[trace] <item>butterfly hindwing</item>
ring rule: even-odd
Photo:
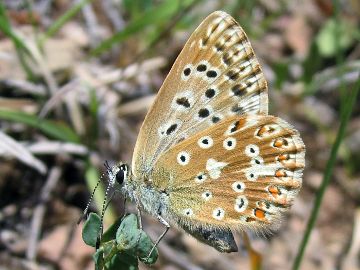
[[[260,66],[245,33],[232,17],[223,12],[217,11],[208,16],[193,33],[182,50],[160,90],[154,103],[147,115],[141,128],[134,152],[132,168],[134,174],[138,176],[145,176],[149,173],[160,154],[181,141],[233,115],[252,114],[262,113],[267,115],[268,105],[267,85]]]
[[[267,227],[280,218],[282,212],[291,205],[293,199],[301,187],[304,164],[305,147],[297,131],[284,121],[274,116],[256,115],[246,115],[230,117],[194,135],[163,153],[155,164],[151,177],[153,187],[159,190],[164,190],[168,195],[170,214],[180,224],[203,227],[208,225],[212,227],[238,229],[250,227],[257,228]]]

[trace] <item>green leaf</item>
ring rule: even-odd
[[[336,55],[339,49],[342,50],[346,49],[354,42],[356,29],[354,26],[343,20],[335,20],[333,17],[326,22],[316,38],[316,42],[319,49],[320,54],[326,57],[330,57]]]
[[[108,270],[119,270],[117,269],[126,270],[137,270],[138,268],[138,262],[137,258],[126,253],[119,253],[114,256],[111,259],[107,264],[106,262],[106,266]]]
[[[130,214],[124,218],[116,234],[116,240],[118,244],[118,248],[125,251],[129,254],[135,254],[142,261],[147,264],[151,264],[155,263],[158,257],[158,252],[156,247],[148,258],[148,256],[154,244],[149,237],[144,231],[138,229],[138,221],[136,215]]]
[[[100,217],[96,214],[91,212],[88,218],[84,224],[82,232],[82,237],[85,243],[90,246],[95,247],[96,247],[98,237],[100,232],[101,226],[101,221]]]
[[[2,30],[4,34],[8,36],[12,41],[15,45],[16,47],[20,48],[26,52],[26,53],[30,54],[30,52],[28,48],[24,42],[13,30],[9,19],[6,13],[6,9],[4,5],[3,6],[3,1],[0,1],[0,30]]]
[[[315,74],[316,74],[323,64],[323,58],[320,54],[318,46],[317,46],[315,41],[312,41],[308,55],[304,62],[302,63],[302,67],[303,71],[302,80],[305,84],[309,84],[313,82],[314,73]]]
[[[80,139],[74,131],[68,126],[62,122],[57,122],[49,120],[45,120],[40,118],[35,115],[33,115],[17,111],[3,110],[0,109],[0,119],[11,121],[19,123],[22,123],[40,130],[41,131],[48,136],[59,140],[76,143],[80,142]]]
[[[148,259],[148,256],[154,245],[148,235],[143,231],[138,229],[138,224],[137,215],[131,214],[123,218],[119,217],[102,236],[101,244],[99,250],[102,250],[100,259],[100,253],[93,256],[96,264],[96,269],[102,269],[100,267],[105,264],[106,268],[110,270],[114,269],[138,269],[138,259],[139,259],[146,264],[154,264],[158,257],[158,252],[156,248]],[[87,244],[92,246],[96,245],[97,237],[100,227],[100,217],[92,212],[84,226],[83,235],[84,240]]]
[[[103,243],[106,242],[116,239],[116,234],[122,221],[123,217],[121,216],[106,230],[102,236],[101,242]]]
[[[278,62],[273,65],[274,66],[274,70],[276,74],[276,80],[275,85],[277,89],[281,89],[283,84],[289,76],[289,67],[288,69],[289,63],[285,62]]]
[[[89,107],[88,107],[91,119],[93,119],[94,120],[89,128],[89,130],[86,137],[86,145],[90,146],[90,148],[96,149],[98,141],[99,141],[99,129],[100,131],[98,124],[98,112],[100,104],[100,103],[97,98],[96,91],[95,89],[91,87],[91,89],[89,86],[90,100]]]
[[[104,253],[102,249],[98,249],[94,255],[93,254],[93,258],[95,262],[95,270],[102,270],[104,267]]]
[[[123,7],[127,14],[130,14],[131,18],[138,16],[146,10],[147,10],[152,7],[155,3],[153,3],[153,0],[135,0],[137,1],[131,0],[123,0],[123,4],[122,2]]]
[[[132,214],[130,214],[124,218],[118,229],[116,233],[116,241],[120,250],[130,250],[135,248],[139,241],[141,232],[138,228],[138,223],[136,215]]]
[[[155,263],[158,257],[158,253],[157,248],[154,249],[149,257],[148,256],[154,245],[154,244],[149,237],[144,231],[141,231],[141,235],[139,243],[137,247],[137,253],[140,260],[145,263],[150,265]]]

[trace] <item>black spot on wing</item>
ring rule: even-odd
[[[177,124],[173,124],[166,130],[166,134],[169,135],[175,131],[178,125]]]
[[[183,107],[188,108],[190,107],[190,103],[188,99],[185,97],[180,97],[182,98],[178,98],[176,101],[177,104],[183,106]]]
[[[204,108],[203,108],[199,110],[198,114],[200,118],[205,118],[209,116],[210,115],[210,111],[208,109]]]

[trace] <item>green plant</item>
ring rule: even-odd
[[[158,257],[158,253],[157,248],[153,249],[154,244],[146,233],[138,227],[138,222],[137,217],[133,214],[118,218],[102,236],[99,242],[99,238],[101,227],[101,219],[97,214],[91,213],[84,225],[82,234],[84,242],[90,246],[98,248],[93,256],[95,263],[96,269],[102,269],[113,270],[117,269],[132,270],[138,269],[138,264],[139,260],[144,263],[150,265],[155,263]]]

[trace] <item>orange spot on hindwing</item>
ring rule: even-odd
[[[280,169],[276,171],[275,174],[276,177],[283,177],[287,176],[286,172],[283,170]]]
[[[256,217],[260,219],[264,219],[265,217],[265,211],[258,208],[257,207],[254,211],[254,213],[255,217]]]
[[[276,197],[281,195],[281,192],[278,187],[274,186],[270,186],[268,189],[268,190],[273,197]]]

